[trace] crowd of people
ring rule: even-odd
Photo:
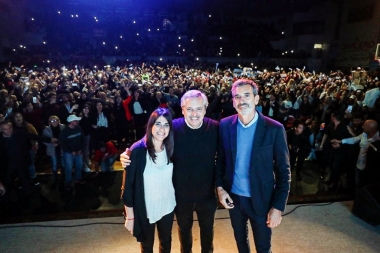
[[[43,149],[50,158],[53,177],[52,188],[56,189],[60,168],[66,190],[72,190],[75,184],[83,184],[82,172],[90,172],[91,163],[95,163],[96,171],[106,172],[112,169],[118,152],[144,137],[152,128],[165,129],[166,123],[149,124],[149,116],[159,108],[167,110],[173,119],[186,119],[179,125],[173,125],[176,148],[173,155],[174,169],[173,173],[177,215],[183,214],[179,221],[182,246],[191,249],[191,225],[188,219],[188,204],[201,202],[206,206],[198,205],[199,209],[195,208],[199,217],[213,217],[215,206],[202,201],[209,199],[214,191],[213,179],[192,185],[194,189],[189,196],[187,179],[197,176],[192,182],[199,182],[200,178],[207,179],[209,175],[198,176],[175,168],[192,166],[192,171],[200,166],[199,161],[206,162],[209,156],[211,162],[208,166],[213,167],[215,154],[223,158],[214,141],[208,141],[210,155],[206,152],[194,154],[194,161],[199,162],[184,164],[183,152],[190,156],[202,140],[193,143],[199,136],[187,132],[181,128],[187,125],[191,129],[196,129],[204,124],[209,128],[215,123],[204,123],[205,116],[217,122],[237,113],[242,124],[249,124],[244,113],[250,103],[254,103],[254,110],[262,113],[249,115],[263,115],[280,123],[286,131],[287,146],[290,156],[290,167],[296,174],[297,180],[302,180],[303,160],[317,160],[321,178],[327,183],[329,190],[335,190],[341,185],[340,178],[344,173],[353,188],[359,188],[378,180],[378,171],[373,167],[378,158],[379,143],[378,124],[380,117],[380,83],[377,71],[367,72],[360,68],[344,73],[338,70],[327,73],[316,73],[297,68],[286,70],[278,67],[272,70],[236,71],[227,67],[204,67],[174,64],[157,64],[153,62],[129,63],[124,65],[97,67],[70,65],[44,69],[16,66],[11,63],[0,72],[0,108],[1,152],[0,191],[6,196],[13,189],[15,177],[26,195],[30,186],[38,184],[34,162],[37,150]],[[226,172],[219,168],[218,193],[224,206],[230,209],[233,202],[246,201],[235,194],[247,196],[246,189],[238,189],[230,182],[223,182],[231,171],[230,164],[218,161],[219,166],[226,166]],[[244,97],[248,94],[233,86],[241,77],[247,80],[243,86],[255,82],[252,101]],[[192,91],[199,93],[203,100],[204,108],[199,108],[182,97]],[[149,156],[154,160],[158,157],[157,148],[148,143]],[[212,237],[203,236],[204,247],[212,250]],[[204,234],[212,235],[212,224],[203,224]],[[238,134],[246,139],[253,136],[242,130]],[[225,153],[231,152],[229,143],[223,143]],[[275,218],[275,224],[279,224],[277,214],[271,213]],[[283,210],[282,201],[275,210]],[[238,180],[245,185],[245,175]],[[74,181],[71,172],[74,165],[75,177]],[[247,161],[240,157],[240,162],[244,165]],[[160,164],[166,160],[159,155]],[[241,240],[245,235],[234,235]],[[213,130],[208,137],[213,140]],[[230,215],[242,215],[233,211]],[[165,115],[167,123],[172,120]],[[219,137],[226,141],[222,133]],[[169,146],[164,145],[169,153]],[[246,248],[243,242],[241,247]]]
[[[106,66],[102,68],[75,66],[39,69],[14,66],[10,63],[1,73],[0,110],[1,121],[11,121],[14,127],[23,128],[29,133],[58,138],[63,127],[68,124],[68,117],[73,114],[81,118],[79,124],[83,133],[83,168],[87,171],[91,164],[91,156],[100,142],[106,143],[113,139],[118,147],[126,146],[145,135],[144,127],[151,112],[158,107],[170,108],[174,118],[182,117],[180,101],[185,91],[196,89],[206,93],[210,105],[207,109],[206,116],[218,121],[223,118],[237,113],[232,104],[231,83],[242,76],[255,81],[259,86],[259,100],[257,110],[267,116],[283,124],[288,133],[288,140],[292,164],[297,160],[297,178],[301,179],[300,173],[303,159],[319,158],[322,178],[331,158],[325,158],[329,152],[320,156],[321,147],[329,148],[325,142],[338,137],[329,135],[322,125],[327,129],[332,120],[331,115],[339,118],[339,122],[350,127],[344,135],[341,139],[359,135],[362,130],[361,124],[369,118],[378,122],[380,117],[378,72],[366,72],[360,68],[348,73],[338,71],[327,73],[311,73],[297,68],[286,71],[282,69],[236,73],[230,69],[215,69],[203,67],[180,66],[176,64],[137,63],[121,66]],[[61,160],[60,145],[47,144],[47,155],[52,157],[52,170],[56,172]],[[29,149],[30,157],[33,161],[39,142],[32,142]],[[35,169],[33,163],[29,169],[29,178],[35,178]],[[304,138],[297,138],[303,132],[310,136]],[[293,122],[302,125],[293,127]],[[323,134],[329,137],[323,139]]]

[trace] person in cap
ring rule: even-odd
[[[79,122],[82,118],[75,115],[71,115],[67,117],[68,126],[62,130],[59,135],[59,142],[61,146],[63,153],[63,157],[65,164],[65,190],[71,190],[72,184],[72,170],[73,164],[75,169],[75,179],[76,183],[83,184],[84,182],[82,179],[83,156],[82,152],[84,137],[83,131],[79,125]]]

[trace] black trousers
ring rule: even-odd
[[[153,253],[153,249],[155,234],[155,229],[157,225],[159,244],[159,253],[171,253],[172,231],[172,227],[174,216],[174,209],[172,212],[164,216],[157,222],[149,225],[147,230],[145,234],[146,238],[141,244],[141,253]]]
[[[201,253],[209,253],[213,252],[214,223],[215,214],[217,206],[216,199],[212,197],[212,199],[205,201],[193,203],[194,202],[177,202],[176,211],[176,215],[178,226],[180,245],[181,243],[181,253],[192,253],[192,240],[193,212],[196,212],[200,229]]]
[[[306,157],[305,152],[302,151],[296,152],[290,150],[289,152],[290,158],[290,163],[292,172],[294,170],[294,166],[297,165],[296,167],[296,171],[297,175],[299,175],[303,167],[304,162]]]
[[[7,191],[6,192],[4,196],[2,201],[6,204],[8,204],[10,200],[11,191],[14,187],[14,182],[15,178],[19,178],[20,186],[22,186],[22,194],[26,195],[26,196],[30,194],[31,187],[29,185],[29,180],[27,174],[28,173],[27,169],[28,165],[24,162],[25,158],[21,157],[19,161],[13,162],[8,164],[6,170],[4,178],[2,180],[5,187]]]

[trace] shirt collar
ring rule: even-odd
[[[253,125],[258,119],[258,113],[256,110],[254,118],[246,125],[244,125],[241,121],[239,117],[238,116],[238,120],[240,124],[243,128],[247,128]]]
[[[193,128],[195,127],[190,126],[185,117],[184,119],[186,124],[189,128],[193,129],[197,129],[201,128],[203,124],[203,119],[201,123],[198,127]]]

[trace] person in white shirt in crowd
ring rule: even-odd
[[[363,188],[366,184],[366,171],[367,151],[371,144],[376,141],[380,139],[378,129],[378,123],[374,120],[366,120],[363,125],[363,133],[357,136],[340,140],[335,139],[331,140],[333,148],[338,147],[342,144],[354,144],[359,142],[360,150],[356,165],[356,171],[355,182],[357,188]]]

